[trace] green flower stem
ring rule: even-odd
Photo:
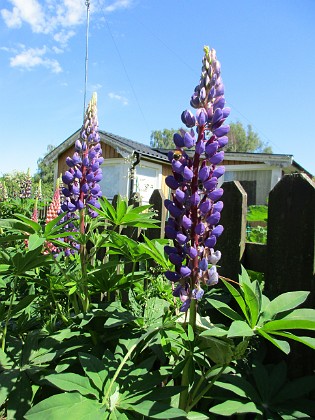
[[[81,269],[82,281],[83,291],[82,289],[83,295],[82,303],[83,309],[83,313],[87,312],[89,308],[89,294],[87,282],[87,252],[86,243],[81,243],[80,246],[80,255]],[[85,222],[84,224],[85,214],[84,210],[83,208],[80,212],[80,232],[82,236],[85,234]]]
[[[2,350],[5,351],[6,339],[8,325],[10,318],[11,313],[17,285],[18,278],[16,275],[14,278],[10,301],[5,323],[3,331],[2,340]]]
[[[202,391],[194,398],[193,398],[192,402],[187,405],[186,410],[188,413],[199,401],[211,388],[214,384],[216,380],[220,377],[226,368],[226,365],[223,365],[218,374],[213,377],[206,387],[204,387]],[[200,385],[198,383],[198,389]],[[193,393],[196,394],[196,391]]]
[[[185,388],[180,394],[179,404],[179,408],[188,412],[186,409],[189,398],[189,365],[188,361],[190,356],[190,352],[186,350],[186,354],[185,356],[187,360],[187,361],[184,367],[182,375],[181,385],[185,387]],[[189,321],[188,323],[193,329],[195,332],[196,321],[197,303],[196,299],[192,299],[190,304],[189,313]]]

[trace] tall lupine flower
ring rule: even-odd
[[[220,251],[214,251],[217,239],[223,233],[223,226],[219,224],[223,203],[220,199],[223,193],[223,189],[218,187],[218,180],[224,173],[224,166],[217,166],[224,160],[224,153],[222,149],[228,142],[229,125],[223,125],[231,110],[225,107],[224,88],[221,77],[220,64],[216,57],[216,51],[205,46],[200,81],[191,98],[190,105],[197,110],[194,116],[190,110],[184,110],[181,116],[182,121],[190,130],[182,130],[174,135],[175,150],[169,153],[173,175],[166,177],[166,183],[172,190],[172,200],[165,200],[165,205],[170,215],[165,228],[165,235],[174,241],[174,246],[164,247],[170,261],[175,265],[175,271],[166,271],[166,277],[170,280],[178,283],[174,290],[173,294],[181,299],[182,303],[180,310],[185,312],[190,307],[192,300],[200,300],[204,293],[201,284],[214,285],[218,283],[218,274],[216,265],[220,259],[221,255]],[[188,156],[186,149],[195,148],[193,157]]]
[[[58,178],[56,184],[56,186],[51,204],[49,206],[46,217],[45,223],[47,224],[52,220],[56,218],[60,213],[61,204],[60,185],[60,178]]]
[[[0,182],[0,202],[2,201],[6,201],[8,198],[8,194],[6,185],[5,181],[1,181],[3,182]]]
[[[61,178],[65,186],[62,190],[65,199],[61,207],[61,211],[72,213],[79,211],[87,207],[89,215],[94,218],[99,214],[88,205],[91,205],[99,209],[98,199],[102,194],[99,183],[102,178],[102,172],[101,165],[103,161],[102,153],[98,131],[97,108],[97,95],[94,93],[85,113],[84,122],[80,132],[80,136],[75,143],[75,151],[72,157],[67,157],[66,162],[69,168]]]
[[[27,198],[31,198],[32,182],[31,176],[30,173],[30,169],[28,169],[27,173],[23,178],[21,181],[20,186],[20,198],[24,199]]]

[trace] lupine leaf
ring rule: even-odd
[[[236,320],[234,321],[233,321],[228,331],[227,338],[233,337],[249,337],[254,335],[253,331],[250,327],[245,321]]]
[[[283,340],[279,340],[275,338],[271,335],[266,332],[261,328],[256,330],[256,331],[266,339],[268,340],[277,347],[281,350],[286,354],[289,354],[290,350],[290,346],[288,342]]]
[[[150,418],[166,420],[164,419],[175,419],[186,418],[186,412],[180,409],[169,406],[169,405],[158,402],[150,401],[145,401],[137,405],[132,405],[130,408],[138,413]]]
[[[290,310],[296,307],[304,302],[307,298],[310,292],[304,291],[296,291],[292,292],[287,292],[282,294],[278,296],[269,303],[265,308],[263,314],[263,319],[270,319],[279,313]]]
[[[54,420],[59,420],[63,418],[70,420],[76,420],[80,419],[89,420],[100,420],[104,419],[104,412],[101,411],[102,405],[96,401],[84,397],[75,391],[74,393],[66,393],[54,395],[40,402],[30,409],[24,416],[26,420],[41,420],[45,419]]]
[[[229,318],[233,320],[238,320],[243,321],[243,320],[242,316],[232,309],[226,303],[219,301],[215,299],[207,298],[207,301],[215,308],[220,312]]]
[[[226,416],[232,416],[233,414],[252,413],[263,414],[263,412],[258,408],[256,406],[253,402],[245,402],[237,400],[229,400],[210,408],[209,412],[214,414]]]
[[[60,389],[67,392],[72,391],[76,391],[85,396],[92,395],[99,399],[99,392],[92,387],[88,379],[88,378],[82,376],[74,373],[69,372],[67,373],[52,374],[45,377],[45,381],[46,380]]]
[[[91,354],[79,353],[80,362],[83,368],[85,373],[93,383],[96,387],[96,388],[102,392],[104,388],[106,382],[108,378],[108,373],[103,363],[97,358]]]
[[[271,332],[275,335],[277,335],[285,337],[301,343],[313,349],[315,349],[315,339],[314,337],[302,336],[297,336],[289,332],[285,332],[281,331],[282,332],[276,331]]]
[[[264,331],[273,331],[291,329],[304,329],[315,330],[315,310],[309,308],[301,309],[297,309],[291,312],[287,315],[279,319],[267,322],[262,327]]]
[[[222,280],[223,282],[230,292],[231,294],[238,304],[244,315],[248,322],[249,321],[248,312],[246,304],[242,295],[238,290],[227,281],[226,282],[223,278]]]

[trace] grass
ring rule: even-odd
[[[253,206],[249,206],[247,214],[247,221],[267,221],[268,211],[268,207],[265,205],[251,205]]]

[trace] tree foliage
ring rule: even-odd
[[[45,156],[37,159],[37,171],[34,176],[34,182],[37,183],[41,178],[42,182],[42,186],[43,196],[49,198],[53,197],[54,187],[54,163],[47,163]],[[56,148],[51,144],[47,146],[47,154],[51,152]]]
[[[255,132],[250,124],[245,128],[241,122],[239,121],[230,123],[230,131],[228,134],[229,142],[226,147],[226,152],[248,152],[273,153],[272,148],[265,143],[260,139],[259,134]],[[165,129],[159,130],[152,131],[150,139],[150,145],[155,148],[174,149],[173,135],[180,130],[178,129]]]
[[[158,148],[173,149],[174,147],[173,137],[174,133],[178,132],[180,130],[172,129],[166,129],[162,130],[158,130],[152,131],[150,138],[150,143],[151,147]]]
[[[272,148],[262,141],[257,133],[255,132],[250,124],[247,127],[247,131],[244,127],[240,121],[230,123],[230,131],[228,134],[229,142],[226,148],[226,152],[251,152],[272,153]]]

